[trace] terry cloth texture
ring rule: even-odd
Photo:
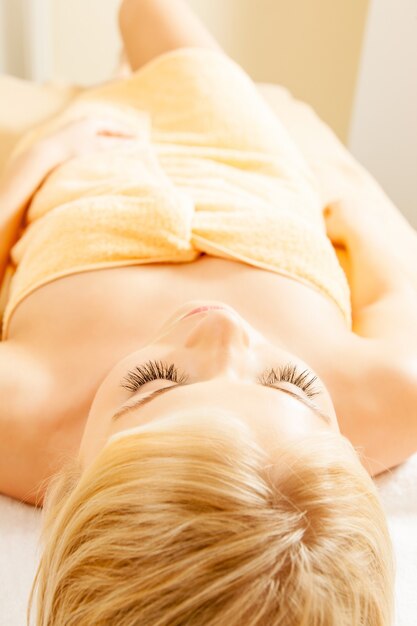
[[[236,260],[289,277],[319,291],[337,304],[349,329],[352,323],[349,286],[334,249],[326,234],[320,195],[315,176],[286,129],[258,91],[255,84],[240,66],[220,51],[197,48],[181,48],[161,55],[127,77],[88,89],[76,96],[63,112],[23,136],[15,148],[11,158],[46,135],[72,120],[91,114],[116,118],[131,125],[137,137],[135,142],[118,141],[114,148],[70,159],[53,171],[33,197],[19,239],[11,251],[11,279],[9,283],[3,322],[3,340],[6,336],[11,315],[21,300],[39,287],[55,279],[82,271],[156,262],[192,262],[202,254]]]

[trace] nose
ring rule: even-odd
[[[242,360],[251,343],[249,328],[245,322],[238,314],[231,310],[213,309],[195,314],[194,324],[185,341],[185,347],[203,350],[207,359],[211,360],[217,369],[229,366],[231,361]]]

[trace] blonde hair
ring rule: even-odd
[[[201,411],[156,420],[129,433],[121,433],[111,438],[90,466],[83,470],[75,459],[53,479],[46,493],[42,534],[44,548],[31,593],[28,618],[37,588],[37,626],[322,626],[392,626],[394,571],[392,547],[377,489],[348,439],[333,431],[321,431],[277,447],[272,460],[256,442],[248,426],[230,413]]]

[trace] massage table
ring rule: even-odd
[[[326,123],[321,120],[310,105],[296,99],[285,87],[260,83],[257,87],[289,131],[319,180],[324,205],[338,194],[362,203],[365,211],[368,197],[381,203],[391,202],[379,185],[349,152]],[[384,505],[395,550],[397,571],[396,588],[396,620],[394,626],[415,626],[417,622],[417,595],[414,588],[417,574],[417,452],[401,465],[380,475],[375,479]],[[41,518],[41,510],[0,495],[0,626],[24,626],[26,622],[26,606],[40,551],[38,542]],[[58,81],[40,84],[6,75],[0,75],[0,173],[15,144],[23,133],[62,110],[85,87]],[[343,254],[339,253],[339,259],[345,270]],[[122,70],[114,78],[123,77],[127,72]]]

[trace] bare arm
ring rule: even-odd
[[[372,181],[368,181],[368,194],[355,194],[355,189],[348,191],[337,204],[330,205],[327,210],[327,227],[333,241],[346,247],[349,259],[353,315],[353,331],[345,347],[337,375],[339,387],[337,412],[341,431],[362,452],[364,465],[373,476],[401,464],[417,451],[417,275],[417,234],[400,213],[378,189],[373,188]]]
[[[364,465],[373,476],[399,465],[417,451],[417,233],[370,174],[317,118],[312,116],[310,121],[317,126],[317,149],[313,143],[309,149],[310,161],[319,180],[323,194],[327,232],[333,243],[346,249],[353,309],[353,330],[339,358],[334,359],[335,406],[341,431],[360,451]],[[315,159],[314,151],[321,152]]]
[[[45,422],[45,400],[48,396],[49,376],[39,359],[35,357],[24,347],[12,341],[0,342],[0,493],[34,505],[38,495],[40,503],[42,494],[39,490],[40,485],[52,472],[50,455],[47,449],[48,441],[46,434],[50,429]]]
[[[339,405],[336,409],[342,433],[362,452],[364,465],[373,476],[400,464],[417,451],[417,252],[417,233],[388,199],[366,176],[367,192],[355,195],[355,189],[348,189],[337,204],[330,205],[327,210],[327,227],[333,241],[346,247],[349,259],[353,315],[353,330],[342,358],[339,373]]]
[[[417,233],[395,207],[366,200],[366,196],[357,199],[351,194],[325,208],[326,225],[329,237],[336,246],[341,245],[347,249],[353,316],[353,331],[363,337],[392,341],[403,341],[409,339],[411,348],[417,352],[415,337],[415,326],[417,315]]]
[[[361,337],[384,341],[392,346],[392,342],[411,343],[410,350],[416,354],[415,327],[417,311],[417,233],[366,168],[362,166],[339,140],[331,129],[308,106],[294,105],[294,111],[300,116],[292,118],[293,130],[304,153],[318,180],[323,202],[327,233],[334,245],[347,252],[347,271],[351,293],[354,332]],[[394,351],[387,348],[387,354]]]
[[[416,361],[406,360],[396,351],[388,352],[386,343],[380,340],[368,339],[352,334],[345,338],[338,354],[333,354],[332,367],[325,382],[331,393],[336,412],[341,433],[347,437],[356,448],[366,469],[373,476],[399,465],[417,451],[417,380]]]

